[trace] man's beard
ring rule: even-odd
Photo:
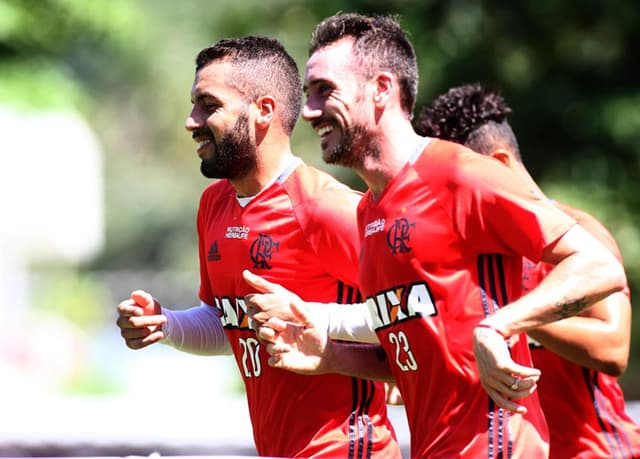
[[[233,127],[225,133],[219,143],[213,139],[215,150],[213,156],[209,158],[202,159],[201,166],[201,172],[205,177],[214,179],[223,178],[232,180],[244,177],[256,167],[256,147],[251,143],[251,139],[249,131],[249,122],[247,113],[241,113]]]
[[[375,139],[374,135],[368,128],[361,124],[356,124],[347,129],[343,133],[343,137],[340,143],[332,149],[324,152],[323,157],[324,161],[328,164],[334,164],[352,168],[361,168],[364,164],[365,157],[379,158],[380,150],[379,144]]]

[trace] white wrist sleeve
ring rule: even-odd
[[[345,304],[330,303],[332,304],[319,304],[319,308],[323,308],[328,316],[328,334],[331,339],[360,342],[363,343],[379,343],[379,342],[372,323],[371,315],[366,303],[362,303],[343,305]],[[315,310],[316,304],[313,304]]]
[[[231,349],[220,319],[215,308],[202,302],[200,306],[195,306],[185,310],[173,310],[162,308],[162,312],[167,318],[167,322],[161,327],[165,337],[163,342],[181,351],[199,355],[214,355],[231,354]]]

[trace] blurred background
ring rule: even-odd
[[[634,300],[640,293],[640,87],[635,61],[640,53],[640,3],[632,0],[524,0],[508,4],[497,0],[325,0],[321,2],[296,0],[0,0],[0,353],[0,455],[123,455],[224,453],[252,455],[253,450],[242,386],[232,359],[188,356],[160,344],[138,352],[125,348],[115,324],[115,306],[134,289],[145,288],[166,305],[184,307],[199,304],[195,218],[199,194],[209,182],[200,175],[196,147],[182,125],[189,111],[196,52],[224,37],[251,34],[271,35],[281,40],[304,71],[310,34],[317,21],[340,11],[397,15],[416,47],[421,72],[417,109],[451,86],[478,81],[499,88],[513,109],[512,121],[527,167],[550,197],[589,211],[607,225],[621,246]],[[364,184],[347,169],[323,165],[316,134],[301,121],[294,132],[294,153],[361,190]],[[630,366],[620,380],[628,401],[640,400],[640,314],[634,313]]]

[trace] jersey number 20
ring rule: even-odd
[[[254,338],[241,339],[238,340],[243,349],[242,358],[242,365],[245,378],[255,377],[259,377],[261,373],[261,364],[259,355],[260,345],[259,341]]]

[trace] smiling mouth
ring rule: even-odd
[[[334,128],[333,126],[329,125],[325,125],[316,129],[317,134],[322,138],[333,132]]]
[[[202,158],[204,155],[205,157],[205,152],[209,145],[213,143],[211,139],[206,139],[204,140],[200,140],[196,143],[198,144],[197,151],[198,155]]]

